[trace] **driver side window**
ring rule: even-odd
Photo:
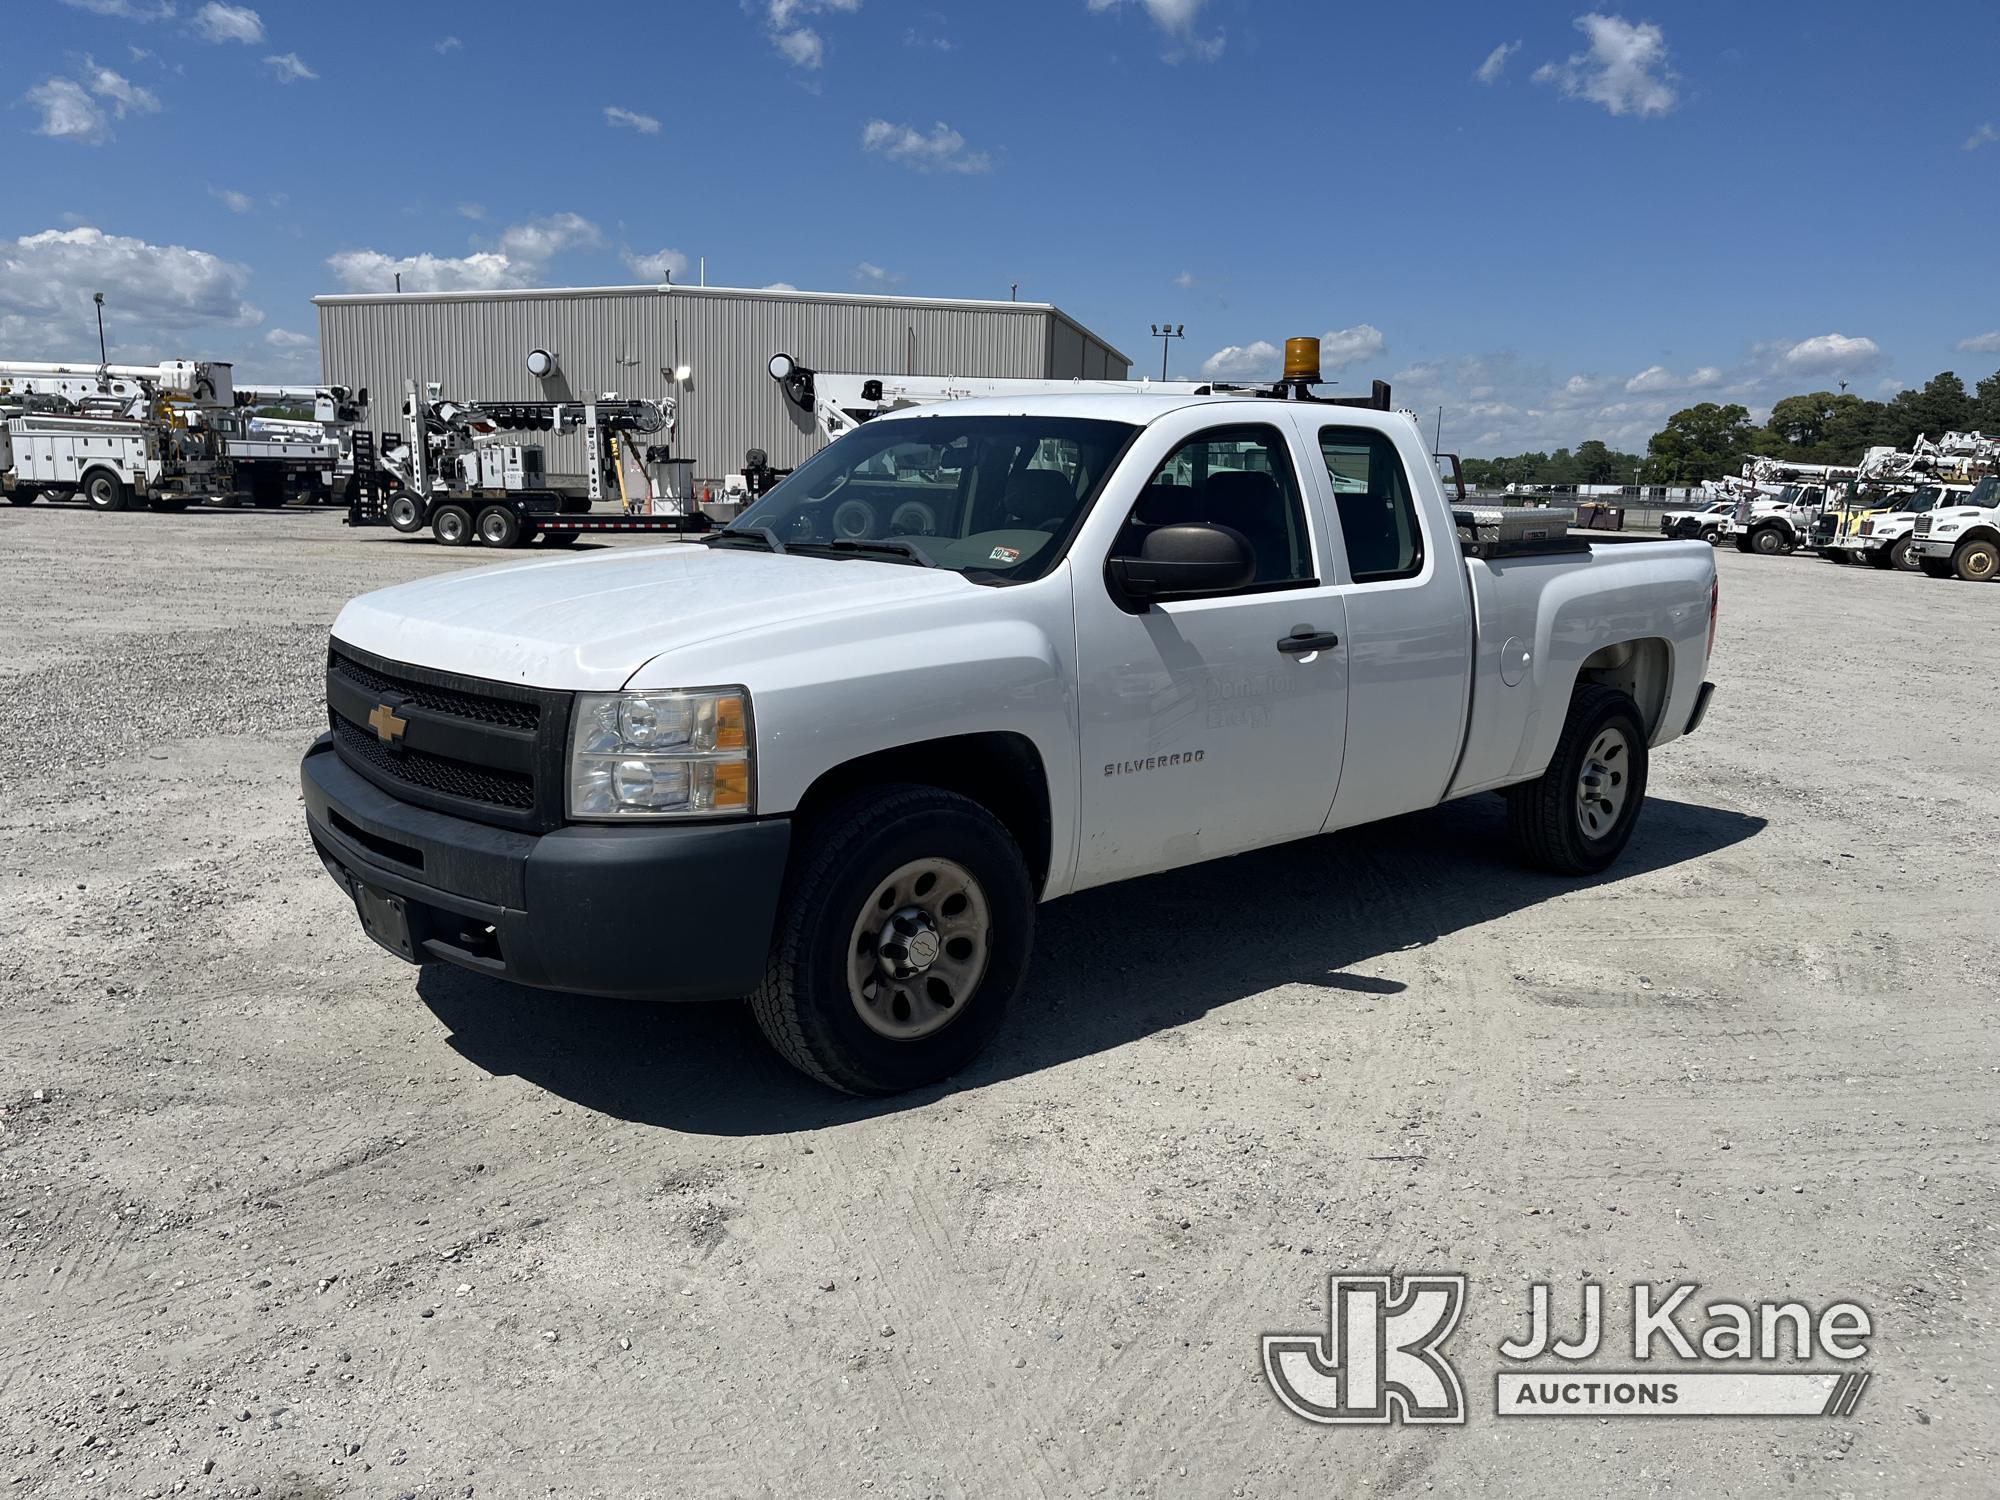
[[[1246,538],[1255,561],[1254,580],[1240,592],[1309,585],[1316,581],[1311,546],[1296,472],[1285,437],[1276,427],[1247,424],[1212,429],[1195,435],[1173,450],[1153,473],[1120,531],[1113,556],[1138,557],[1147,534],[1156,527],[1192,523],[1228,526]]]

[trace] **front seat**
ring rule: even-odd
[[[1203,519],[1234,527],[1250,541],[1256,565],[1255,581],[1259,583],[1286,581],[1292,577],[1292,543],[1287,503],[1275,477],[1264,471],[1223,471],[1209,476],[1203,493]]]
[[[1076,509],[1077,497],[1071,481],[1058,470],[1030,468],[1015,473],[1009,481],[1000,506],[1005,527],[1053,532],[1068,521]]]

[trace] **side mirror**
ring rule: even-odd
[[[1113,588],[1122,598],[1139,604],[1228,593],[1248,585],[1256,576],[1254,552],[1247,538],[1235,529],[1215,523],[1183,523],[1156,527],[1145,534],[1138,557],[1113,556],[1107,563],[1107,574]]]

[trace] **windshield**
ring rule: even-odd
[[[2000,475],[1990,475],[1980,479],[1969,494],[1956,502],[1960,504],[1984,508],[2000,506]]]
[[[1926,486],[1918,489],[1906,495],[1894,508],[1904,512],[1926,512],[1936,506],[1942,492],[1939,486]]]
[[[715,545],[766,545],[765,531],[787,550],[851,555],[889,562],[928,562],[994,583],[1038,578],[1052,567],[1116,458],[1137,429],[1127,423],[1051,416],[956,416],[947,414],[865,423],[802,465],[728,526]]]

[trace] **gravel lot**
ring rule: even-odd
[[[1999,739],[2000,589],[1725,552],[1717,703],[1703,732],[1661,754],[1636,844],[1610,877],[1578,887],[1509,864],[1494,798],[1047,907],[1031,985],[997,1048],[954,1086],[884,1103],[837,1100],[778,1064],[740,1006],[648,1008],[527,993],[436,966],[418,973],[370,945],[309,851],[295,764],[316,723],[325,629],[349,595],[492,557],[343,528],[334,511],[103,515],[40,505],[0,516],[0,1288],[0,1493],[11,1495],[597,1495],[1994,1494],[2000,1487],[1995,1318]],[[1495,1345],[1521,1328],[1524,1285],[1583,1280],[1699,1280],[1704,1296],[1859,1300],[1875,1314],[1868,1395],[1851,1419],[1531,1422],[1492,1417]],[[1322,1327],[1330,1270],[1466,1271],[1472,1299],[1452,1346],[1472,1404],[1466,1428],[1312,1428],[1281,1411],[1259,1374],[1258,1335]],[[1600,1367],[1631,1368],[1615,1313]]]

